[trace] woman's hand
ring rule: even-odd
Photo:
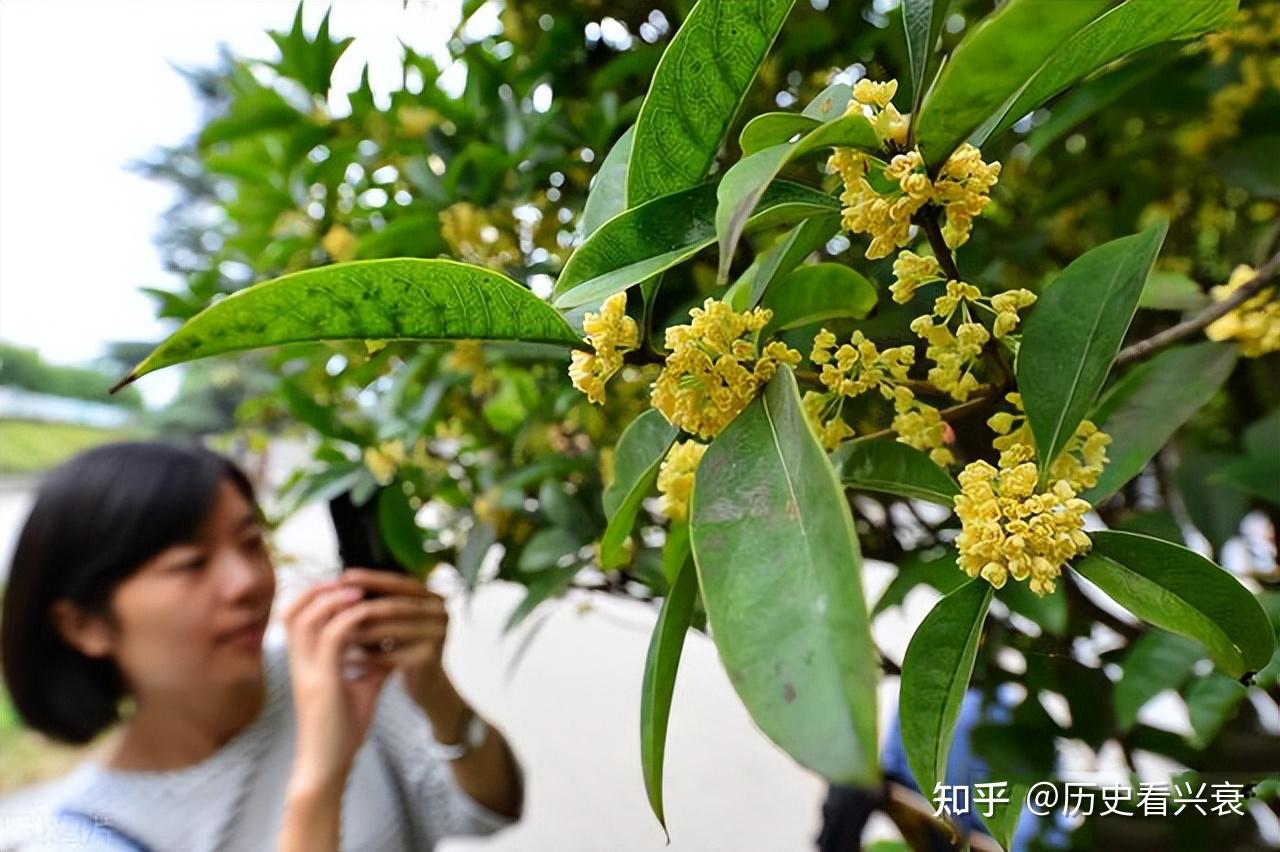
[[[344,588],[379,593],[381,597],[362,602],[357,608],[364,614],[354,634],[355,641],[369,648],[378,662],[400,672],[407,692],[430,713],[434,698],[451,698],[440,689],[447,681],[443,667],[443,649],[447,633],[448,615],[443,598],[425,587],[422,582],[411,575],[359,568],[345,569],[337,582]]]
[[[365,660],[358,678],[344,679],[344,662],[350,659],[349,649],[359,641],[358,636],[365,613],[360,591],[335,581],[320,583],[304,591],[292,602],[283,617],[288,637],[288,651],[298,728],[298,739],[291,788],[311,794],[321,790],[341,792],[355,755],[368,731],[379,692],[392,668],[373,659]]]

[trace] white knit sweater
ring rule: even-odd
[[[69,852],[122,852],[126,850],[158,852],[266,852],[273,849],[280,827],[288,776],[293,762],[295,726],[287,657],[282,631],[269,631],[263,647],[268,696],[258,718],[210,757],[192,767],[162,772],[118,771],[88,759],[59,783],[41,813],[9,814],[0,834],[0,852]],[[358,752],[343,795],[340,849],[344,852],[394,852],[432,849],[444,835],[490,835],[513,821],[478,804],[455,785],[450,769],[429,752],[430,722],[394,676],[382,688],[368,736]]]

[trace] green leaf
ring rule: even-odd
[[[503,634],[508,633],[520,624],[543,602],[561,596],[570,586],[581,566],[573,565],[562,568],[554,568],[538,573],[528,586],[526,595],[517,606],[513,609],[503,627]]]
[[[783,364],[763,392],[712,443],[699,463],[692,494],[691,542],[710,630],[732,684],[759,728],[800,763],[836,783],[870,785],[878,783],[877,699],[878,659],[870,634],[861,581],[861,558],[848,503],[802,407],[792,369]]]
[[[1275,452],[1280,445],[1280,406],[1278,406],[1245,429],[1243,435],[1243,442],[1247,454],[1256,457],[1264,457]]]
[[[726,280],[735,249],[750,216],[767,188],[787,164],[815,150],[836,146],[878,150],[878,141],[874,131],[865,117],[856,113],[839,117],[818,126],[796,141],[774,146],[748,155],[728,169],[718,185],[715,221],[720,253],[719,280]]]
[[[582,234],[584,238],[593,234],[603,223],[626,210],[626,177],[634,132],[634,128],[628,128],[610,150],[591,184],[581,217]]]
[[[536,532],[523,547],[517,561],[518,569],[524,572],[537,572],[558,566],[559,560],[566,555],[574,554],[582,542],[579,536],[562,527],[547,527]]]
[[[1072,436],[1100,390],[1136,310],[1137,301],[1165,236],[1167,224],[1162,222],[1136,235],[1115,240],[1086,252],[1065,268],[1045,291],[1027,321],[1017,361],[1017,380],[1038,451],[1043,485],[1051,465]]]
[[[1185,699],[1192,730],[1191,743],[1195,748],[1205,749],[1214,741],[1228,721],[1235,716],[1238,707],[1248,693],[1247,687],[1238,681],[1219,673],[1215,672],[1193,682],[1186,692]]]
[[[656,198],[692,187],[702,180],[714,160],[722,140],[795,0],[762,0],[746,3],[735,0],[701,0],[693,9],[663,53],[637,119],[627,184],[628,206],[633,207]]]
[[[646,790],[652,810],[666,832],[662,792],[664,759],[667,730],[677,672],[686,635],[690,625],[698,587],[696,569],[687,558],[661,608],[652,634],[646,658],[641,698],[641,761]]]
[[[1227,541],[1238,534],[1241,523],[1249,507],[1248,499],[1238,491],[1213,482],[1212,477],[1236,458],[1227,454],[1203,452],[1193,452],[1184,457],[1174,477],[1188,514],[1195,526],[1209,541],[1215,551],[1220,551]]]
[[[715,241],[716,186],[705,184],[640,204],[607,221],[570,256],[553,290],[553,303],[562,310],[599,302],[688,259]],[[776,180],[766,191],[747,226],[760,227],[794,221],[818,214],[838,212],[841,204],[833,197],[804,185]]]
[[[1112,0],[1057,0],[1048,6],[1040,0],[1012,0],[973,27],[949,57],[920,108],[915,139],[931,169],[939,168],[955,148],[1015,95],[1064,41],[1107,9]]]
[[[362,446],[372,441],[372,436],[365,431],[349,425],[339,418],[336,408],[320,404],[294,380],[282,379],[277,390],[291,415],[323,436]]]
[[[913,97],[912,112],[917,112],[927,84],[926,76],[930,60],[934,53],[946,15],[950,0],[902,0],[903,19],[909,65],[911,74]]]
[[[1177,429],[1210,400],[1232,371],[1237,360],[1238,348],[1232,345],[1204,342],[1194,345],[1166,350],[1151,360],[1135,367],[1109,390],[1100,401],[1091,419],[1114,440],[1108,448],[1109,460],[1094,487],[1083,494],[1083,498],[1097,506],[1140,472]]]
[[[772,333],[823,321],[848,318],[863,319],[876,304],[878,297],[875,286],[861,274],[850,267],[835,262],[825,262],[801,266],[788,274],[766,292],[762,305],[774,312],[763,334],[767,339]]]
[[[381,488],[378,495],[377,512],[378,524],[382,539],[394,558],[416,576],[421,577],[426,568],[436,560],[424,551],[424,536],[422,528],[417,525],[414,512],[404,491],[398,484],[394,487]]]
[[[1226,27],[1234,16],[1239,0],[1181,0],[1172,4],[1165,0],[1125,0],[1074,34],[1057,49],[1015,97],[1000,110],[1001,119],[989,139],[997,136],[1029,112],[1069,86],[1108,64],[1143,49],[1166,42],[1190,38],[1205,32]],[[973,140],[980,146],[985,140]]]
[[[474,591],[477,584],[480,570],[483,564],[483,560],[497,539],[496,529],[489,522],[478,521],[468,532],[465,544],[457,558],[456,568],[463,579],[469,591]]]
[[[215,355],[289,343],[347,339],[366,340],[419,339],[481,339],[518,340],[577,345],[582,340],[555,310],[528,290],[500,273],[450,260],[392,259],[343,263],[295,273],[245,288],[209,306],[166,339],[124,379],[117,388],[157,369]]]
[[[231,101],[226,114],[208,123],[201,131],[198,138],[199,148],[205,149],[221,142],[227,142],[266,131],[292,127],[304,121],[305,117],[276,92],[270,89],[257,89],[240,96]]]
[[[1089,555],[1075,565],[1075,570],[1136,616],[1156,626],[1200,642],[1218,667],[1233,678],[1262,669],[1270,659],[1276,639],[1266,614],[1253,595],[1229,573],[1193,551],[1155,538],[1117,531],[1092,532],[1093,548]]]
[[[678,429],[670,424],[662,413],[650,408],[632,421],[619,439],[615,449],[614,479],[604,491],[603,502],[608,524],[601,540],[601,566],[606,569],[618,567],[626,561],[625,543],[629,536],[642,501],[652,490],[663,458],[678,434]]]
[[[1012,848],[1012,841],[1022,814],[1026,798],[1030,789],[1030,785],[1016,781],[1010,781],[1008,789],[1008,803],[992,803],[992,817],[980,817],[995,841],[1004,849],[1008,850]]]
[[[840,215],[829,214],[809,218],[788,231],[767,249],[758,255],[751,265],[725,293],[724,298],[735,310],[741,312],[757,306],[764,294],[775,281],[800,265],[808,255],[824,246],[839,230]]]
[[[1192,279],[1180,273],[1157,270],[1150,274],[1139,300],[1139,307],[1148,309],[1182,311],[1196,310],[1205,306],[1210,298]]]
[[[909,767],[921,790],[931,800],[936,784],[944,778],[955,726],[972,672],[982,628],[993,593],[991,585],[984,580],[974,580],[943,597],[928,614],[913,635],[903,660],[900,693],[900,713],[902,738]]]
[[[839,478],[846,486],[859,490],[882,492],[910,499],[918,499],[952,508],[954,497],[960,493],[957,483],[947,472],[936,464],[924,453],[896,440],[879,439],[846,442],[832,453],[832,464]]]
[[[1112,696],[1116,725],[1120,731],[1128,731],[1136,724],[1139,710],[1160,692],[1179,688],[1186,679],[1193,664],[1203,656],[1201,646],[1182,637],[1159,630],[1152,630],[1138,637],[1128,648],[1121,663],[1122,675],[1115,685]]]
[[[1229,463],[1210,478],[1212,482],[1229,486],[1238,491],[1280,506],[1280,458],[1274,450],[1266,455],[1238,459]]]
[[[787,143],[797,134],[806,133],[821,125],[821,120],[800,113],[788,112],[771,112],[755,116],[744,127],[739,137],[739,144],[744,158],[763,150]]]

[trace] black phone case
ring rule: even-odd
[[[379,492],[375,492],[363,505],[354,505],[349,491],[330,499],[329,506],[337,537],[339,554],[343,568],[358,567],[406,573],[407,569],[395,559],[383,541],[378,524],[377,509]]]

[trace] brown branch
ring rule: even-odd
[[[920,211],[915,220],[925,233],[937,259],[944,273],[951,280],[962,280],[950,248],[946,244],[932,207],[925,207]]]
[[[982,409],[998,398],[1000,389],[996,388],[989,393],[950,407],[943,409],[938,413],[945,422],[960,419]],[[858,436],[857,440],[871,440],[896,434],[892,428],[886,428],[866,435]]]
[[[1153,336],[1129,346],[1120,352],[1115,361],[1115,366],[1121,366],[1146,357],[1172,344],[1196,334],[1210,324],[1238,307],[1262,290],[1280,270],[1280,254],[1276,254],[1260,268],[1254,276],[1225,299],[1209,306],[1196,315]]]

